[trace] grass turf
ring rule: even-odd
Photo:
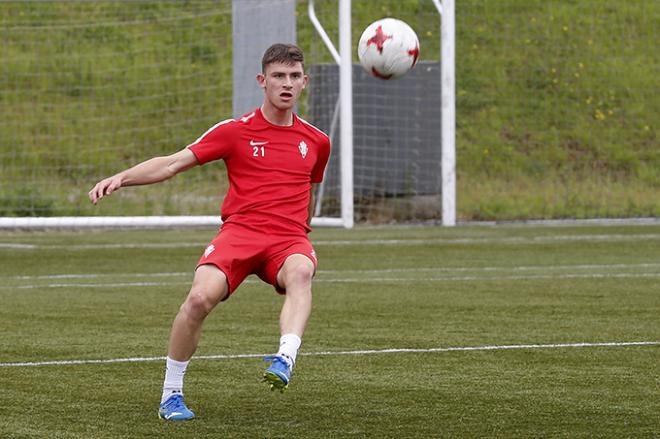
[[[660,341],[660,290],[660,226],[613,226],[605,227],[461,227],[453,229],[412,227],[314,231],[313,237],[320,262],[315,287],[314,311],[293,381],[285,394],[272,393],[259,381],[265,365],[258,357],[193,360],[186,381],[186,400],[199,417],[193,423],[169,424],[157,419],[156,410],[163,373],[163,361],[14,366],[7,363],[157,357],[164,356],[170,324],[192,278],[191,269],[214,232],[208,230],[0,233],[0,318],[4,324],[0,347],[3,400],[12,413],[0,422],[0,437],[101,438],[134,437],[338,437],[652,437],[659,434],[658,345],[318,355],[323,352],[569,343]],[[221,304],[206,321],[198,356],[272,353],[277,344],[280,299],[270,287],[250,278],[228,302]]]

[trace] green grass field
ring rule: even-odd
[[[211,230],[94,231],[76,232],[0,232],[0,321],[0,377],[4,414],[0,423],[0,438],[193,438],[216,437],[251,438],[612,437],[658,437],[660,433],[660,321],[660,225],[634,226],[478,226],[453,228],[359,228],[352,231],[319,229],[312,234],[320,261],[315,287],[315,307],[290,389],[284,394],[272,393],[259,381],[264,365],[258,355],[273,352],[278,340],[277,318],[281,300],[270,287],[251,278],[208,318],[197,359],[192,361],[186,381],[186,399],[199,418],[186,424],[166,424],[155,415],[163,377],[163,361],[170,324],[189,286],[195,261],[215,232]],[[551,346],[578,343],[594,344],[587,346]]]

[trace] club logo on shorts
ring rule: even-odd
[[[299,149],[303,159],[306,157],[308,151],[308,147],[304,141],[301,141],[299,144]]]
[[[205,249],[204,256],[207,257],[215,250],[215,249],[214,245],[210,245]]]

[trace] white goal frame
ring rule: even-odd
[[[341,147],[340,162],[341,226],[352,229],[354,223],[353,198],[354,191],[353,172],[353,109],[352,98],[353,92],[352,75],[351,8],[351,0],[339,0],[339,30],[340,48],[338,52],[316,16],[313,0],[308,0],[308,16],[340,69],[339,86],[340,93],[338,106],[340,117],[340,143]],[[432,0],[441,17],[441,126],[441,160],[442,226],[456,226],[456,165],[455,140],[455,0]],[[323,218],[313,218],[317,220],[332,220]],[[334,132],[334,125],[330,131]]]
[[[339,109],[341,156],[340,164],[341,184],[341,217],[313,217],[312,226],[325,226],[350,228],[354,227],[353,136],[352,69],[353,47],[351,39],[351,0],[339,0],[339,52],[335,48],[330,39],[318,20],[314,11],[314,0],[308,0],[309,17],[330,52],[340,68],[340,96],[338,105]],[[441,158],[442,226],[456,226],[456,169],[455,134],[455,0],[432,0],[441,16],[441,124],[442,134],[441,145],[442,151]],[[118,216],[100,217],[0,217],[0,228],[86,228],[109,227],[151,227],[218,226],[222,223],[219,216]]]

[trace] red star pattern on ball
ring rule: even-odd
[[[419,54],[419,47],[417,46],[413,49],[408,51],[409,56],[413,56],[413,61],[412,65],[414,66],[416,64]]]
[[[367,42],[367,46],[371,45],[372,43],[376,45],[377,50],[381,53],[383,52],[383,48],[384,42],[388,39],[392,39],[392,35],[386,35],[383,31],[382,26],[379,26],[376,30],[376,32],[374,36],[370,38]]]

